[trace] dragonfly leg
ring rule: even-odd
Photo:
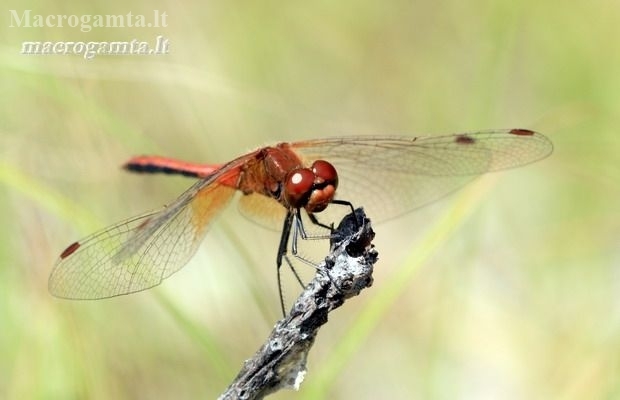
[[[286,316],[281,276],[281,268],[283,260],[288,266],[302,288],[306,287],[288,255],[288,250],[289,240],[292,235],[291,246],[291,254],[297,259],[315,268],[318,267],[316,263],[304,257],[298,253],[298,238],[305,240],[331,239],[334,229],[333,223],[329,225],[324,224],[319,221],[313,213],[306,213],[313,224],[329,230],[330,235],[308,235],[305,230],[300,210],[289,210],[284,220],[281,237],[278,249],[276,264],[277,264],[277,281],[281,308],[284,316]],[[335,204],[344,205],[350,208],[354,212],[353,206],[349,201],[338,200],[333,202]],[[356,220],[356,226],[360,222]]]
[[[290,266],[290,263],[287,256],[287,250],[289,237],[291,233],[292,222],[295,215],[290,209],[285,216],[284,222],[276,260],[277,270],[277,282],[279,294],[280,303],[283,316],[286,316],[282,287],[280,270],[282,263],[283,257]]]
[[[310,220],[313,224],[327,229],[333,234],[334,229],[333,222],[329,225],[323,223],[318,220],[315,214],[311,213],[307,213]],[[350,208],[352,215],[356,216],[355,210],[353,205],[351,202],[344,200],[332,200],[331,204],[343,205]],[[304,231],[302,226],[301,234],[303,239],[322,239],[327,238],[324,236],[307,236]],[[356,218],[356,228],[360,228],[361,224]]]
[[[284,260],[292,272],[300,286],[305,289],[304,283],[288,255],[288,250],[289,240],[292,235],[291,246],[291,254],[296,258],[312,267],[316,268],[316,264],[298,254],[298,238],[307,239],[327,239],[331,236],[310,236],[306,234],[300,212],[299,210],[292,210],[287,213],[285,218],[276,261],[277,267],[277,281],[281,308],[284,316],[286,316],[281,276],[281,267]]]
[[[288,256],[288,245],[290,236],[293,236],[291,247],[292,254],[297,258],[315,267],[315,264],[297,254],[297,239],[299,235],[305,236],[305,231],[303,234],[303,226],[300,215],[299,210],[295,211],[288,211],[285,218],[276,261],[277,267],[277,280],[281,309],[284,316],[286,316],[281,277],[281,268],[283,259],[289,267],[301,287],[305,289],[305,285]]]
[[[335,199],[333,200],[332,200],[331,204],[335,204],[342,205],[349,207],[353,215],[357,216],[355,209],[352,203],[348,201],[344,200],[341,200]]]

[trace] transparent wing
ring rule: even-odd
[[[236,190],[217,182],[223,175],[235,172],[225,170],[204,180],[197,182],[170,205],[158,211],[149,213],[118,223],[73,244],[65,250],[56,264],[49,279],[49,291],[57,297],[75,299],[99,299],[131,293],[147,289],[157,285],[184,266],[195,252],[215,216],[231,199]]]
[[[339,179],[337,198],[365,207],[368,215],[376,221],[391,219],[432,202],[454,191],[483,173],[521,166],[541,159],[551,154],[553,147],[550,141],[542,134],[526,130],[515,129],[476,132],[443,136],[409,137],[376,136],[372,137],[344,137],[304,141],[290,144],[308,164],[317,159],[323,159],[332,163],[338,171]]]
[[[276,200],[257,193],[251,193],[253,194],[243,195],[238,202],[238,209],[241,214],[249,220],[269,229],[281,231],[287,211],[285,207]]]

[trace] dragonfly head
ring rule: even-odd
[[[313,213],[323,211],[333,199],[335,195],[338,182],[338,177],[336,169],[329,162],[322,160],[316,160],[310,168],[300,168],[293,170],[287,174],[284,187],[284,197],[289,206],[296,208],[305,208],[308,212]]]

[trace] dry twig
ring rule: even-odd
[[[345,217],[332,235],[330,253],[318,267],[316,275],[298,298],[287,316],[278,322],[265,342],[255,355],[245,362],[241,370],[233,382],[219,399],[261,399],[265,396],[283,388],[291,388],[298,389],[305,375],[307,355],[321,326],[328,321],[328,313],[342,305],[346,299],[357,295],[365,288],[371,286],[373,266],[377,259],[377,253],[371,244],[374,237],[370,222],[366,217],[363,211],[360,207],[353,213]]]

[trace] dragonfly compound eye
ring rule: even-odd
[[[338,184],[338,175],[336,170],[334,166],[330,163],[326,161],[322,160],[316,160],[312,165],[312,171],[315,176],[315,184],[322,186],[326,186],[331,185],[336,189]]]
[[[305,205],[305,209],[309,212],[318,212],[323,211],[334,198],[338,181],[338,175],[333,165],[326,161],[322,160],[318,160],[313,163],[311,168],[314,176],[314,182],[313,189]]]
[[[310,191],[312,190],[315,178],[314,174],[310,169],[305,168],[294,170],[288,174],[287,174],[284,191],[285,201],[291,206],[295,208],[304,207],[310,195]]]

